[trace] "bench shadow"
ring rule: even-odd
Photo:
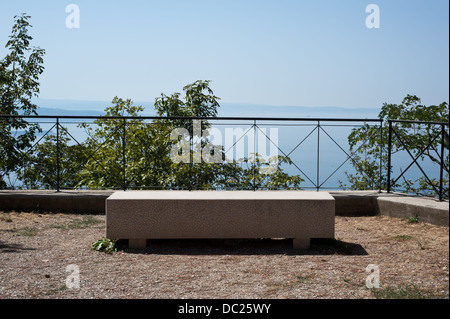
[[[359,244],[345,242],[334,239],[311,239],[310,249],[294,250],[292,239],[157,239],[147,240],[147,247],[144,249],[128,249],[127,240],[120,240],[116,243],[122,251],[122,249],[128,253],[145,254],[184,255],[352,255],[359,256],[368,255],[367,251]]]
[[[23,247],[23,245],[19,244],[10,244],[0,241],[0,254],[5,253],[17,253],[21,251],[26,251],[35,250],[35,248],[31,248]]]

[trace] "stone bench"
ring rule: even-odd
[[[233,239],[256,238],[292,238],[294,249],[305,249],[309,248],[311,238],[334,238],[335,222],[335,204],[334,199],[328,192],[297,191],[160,191],[119,191],[112,194],[106,201],[106,237],[112,239],[129,239],[129,248],[145,248],[148,239]]]

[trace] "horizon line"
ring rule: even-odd
[[[276,107],[297,108],[331,108],[351,110],[356,110],[360,109],[365,110],[378,110],[382,107],[353,107],[347,106],[325,105],[279,105],[263,104],[247,102],[219,102],[219,106],[222,105],[243,105],[254,106],[271,107],[278,108]],[[77,102],[84,103],[82,102],[91,103],[104,103],[111,104],[113,101],[101,100],[82,99],[78,99],[44,98],[37,98],[35,97],[31,99],[34,101],[46,101],[59,102],[57,101],[66,102]],[[131,99],[135,105],[139,105],[141,103],[150,104],[154,105],[154,102],[146,101],[135,101]],[[56,107],[43,107],[46,108],[58,108]]]

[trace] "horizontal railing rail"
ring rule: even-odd
[[[199,120],[212,121],[210,120],[219,121],[229,120],[236,121],[279,121],[284,122],[288,121],[295,122],[360,122],[375,122],[380,123],[384,121],[382,119],[368,118],[328,118],[296,117],[292,118],[284,117],[234,117],[230,116],[210,117],[199,117],[193,116],[189,117],[183,116],[105,116],[88,116],[66,115],[10,115],[0,114],[0,118],[12,118],[35,119],[66,119],[89,120],[97,120],[101,119],[108,120],[120,119],[131,120]]]

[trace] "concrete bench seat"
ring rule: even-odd
[[[334,238],[335,230],[335,206],[334,199],[328,192],[298,191],[157,191],[119,191],[112,194],[106,201],[106,237],[112,239],[129,239],[129,248],[145,248],[148,239],[230,239],[259,238],[292,238],[294,249],[308,249],[311,238]]]

